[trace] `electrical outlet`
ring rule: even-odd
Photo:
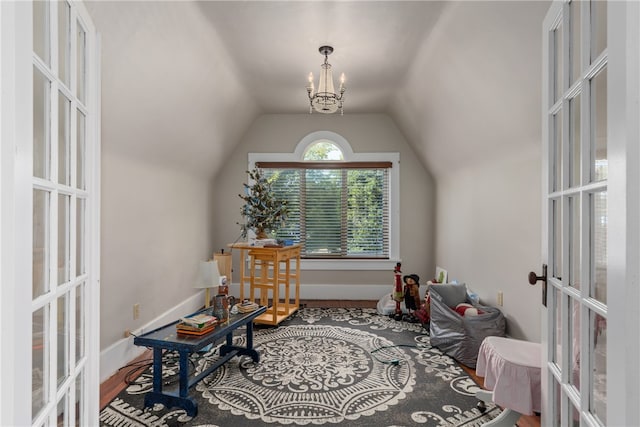
[[[140,315],[140,305],[141,304],[137,303],[133,305],[133,319],[135,320],[139,319]]]
[[[498,291],[497,298],[497,303],[499,306],[503,306],[503,293],[502,291]]]
[[[124,338],[128,338],[131,334],[131,333],[130,329],[126,329],[123,334]]]

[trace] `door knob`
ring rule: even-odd
[[[539,281],[542,281],[542,302],[545,307],[547,306],[547,265],[543,263],[542,268],[542,274],[543,275],[539,276],[533,271],[528,274],[528,278],[529,284],[534,285]]]
[[[542,270],[543,272],[541,276],[537,276],[537,274],[533,271],[528,274],[528,280],[531,285],[536,285],[537,281],[541,281],[546,284],[547,280],[547,265],[543,263]]]

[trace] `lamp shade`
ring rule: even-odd
[[[210,288],[219,286],[220,282],[220,274],[217,260],[205,261],[207,262],[201,261],[199,264],[199,271],[198,278],[196,283],[195,288]]]

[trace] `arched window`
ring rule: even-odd
[[[306,149],[303,156],[303,161],[314,161],[345,160],[341,149],[334,143],[328,140],[320,140],[309,145]]]
[[[390,213],[397,207],[397,189],[398,173],[398,153],[353,153],[347,141],[338,134],[324,131],[309,134],[298,145],[293,153],[249,153],[250,168],[257,167],[263,170],[265,175],[272,178],[272,188],[279,198],[287,200],[290,212],[285,226],[276,231],[275,238],[292,240],[302,245],[303,266],[312,262],[314,269],[332,268],[337,269],[377,269],[388,268],[386,261],[397,261],[397,246],[398,218]]]

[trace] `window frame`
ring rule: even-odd
[[[304,162],[304,155],[308,147],[323,140],[333,143],[342,150],[344,158],[343,162],[391,162],[391,167],[389,171],[389,259],[301,259],[301,270],[390,270],[399,262],[400,222],[399,208],[400,194],[400,156],[398,152],[382,152],[354,153],[350,145],[345,138],[336,133],[328,131],[316,131],[305,136],[297,145],[293,153],[248,153],[248,170],[252,170],[258,162]]]

